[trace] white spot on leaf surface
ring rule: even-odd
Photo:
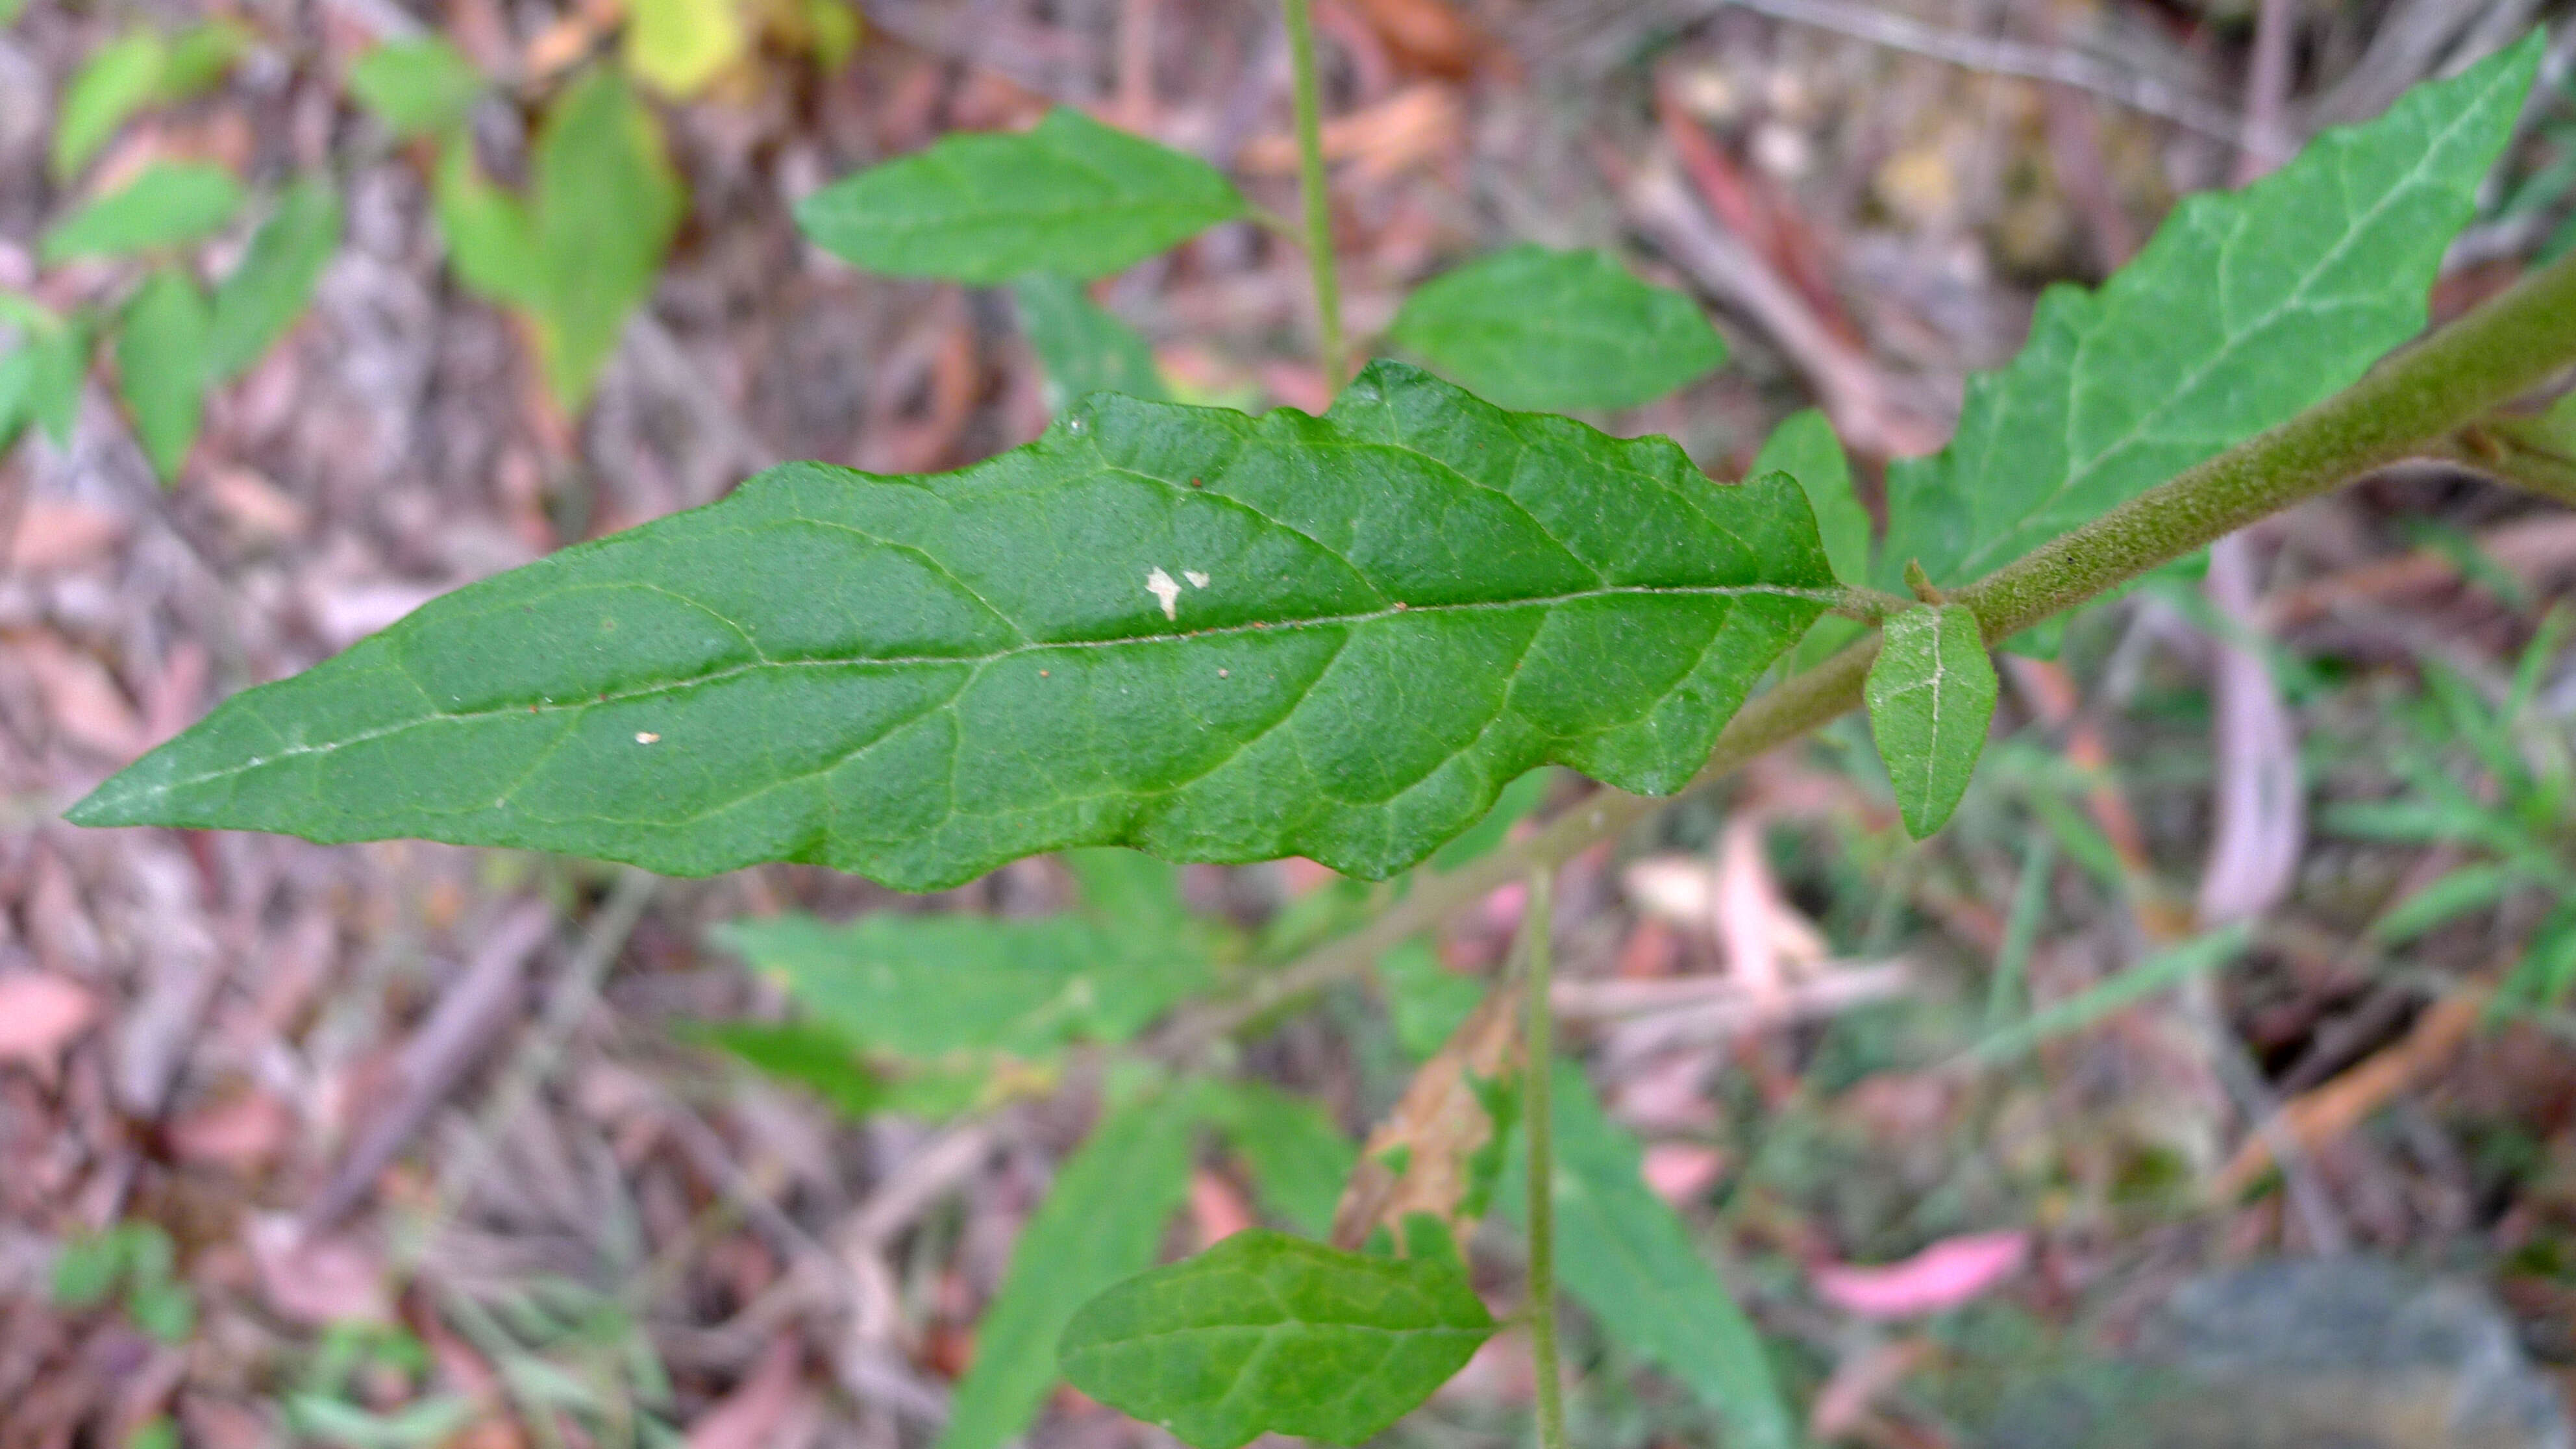
[[[1167,620],[1177,620],[1177,600],[1182,586],[1159,566],[1150,571],[1146,583],[1147,590],[1158,600]]]
[[[648,745],[658,742],[661,737],[658,733],[648,732],[638,732],[634,737],[636,743],[640,745]]]
[[[1211,576],[1207,573],[1195,571],[1185,571],[1183,576],[1195,589],[1205,589],[1211,584]]]

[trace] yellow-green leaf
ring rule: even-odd
[[[156,98],[168,56],[168,43],[158,31],[137,27],[104,46],[85,62],[66,90],[56,117],[50,164],[57,182],[66,182],[79,172],[125,121]]]
[[[667,95],[684,98],[695,94],[745,53],[750,36],[734,0],[630,0],[630,18],[624,39],[624,57],[629,70]]]

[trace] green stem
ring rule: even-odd
[[[2384,465],[2409,457],[2546,380],[2576,354],[2576,256],[2546,268],[2375,369],[2360,382],[2271,431],[2218,455],[1978,581],[1955,596],[1977,610],[1989,640],[2000,640],[2112,589],[2163,563],[2192,553],[2230,532]]]
[[[1350,374],[1342,329],[1325,164],[1321,139],[1320,90],[1309,0],[1282,0],[1293,65],[1295,125],[1299,154],[1306,243],[1320,324],[1323,359],[1331,385],[1337,390]]]
[[[1989,640],[2005,638],[2174,558],[2184,557],[2240,526],[2427,448],[2576,363],[2576,255],[2531,276],[2377,368],[2353,388],[2191,470],[1951,596],[1977,609]],[[1246,995],[1179,1023],[1168,1045],[1185,1056],[1297,997],[1368,970],[1379,955],[1534,868],[1552,867],[1665,809],[1669,801],[1602,789],[1528,838],[1508,844],[1451,873],[1419,875],[1407,896],[1360,928],[1259,979]],[[1874,634],[1747,702],[1725,726],[1694,785],[1708,783],[1856,708],[1879,642]]]
[[[1536,1390],[1539,1437],[1542,1449],[1566,1449],[1556,1325],[1553,1250],[1552,1067],[1552,868],[1537,868],[1529,873],[1522,933],[1525,944],[1524,982],[1526,1083],[1522,1113],[1527,1143],[1527,1304]]]

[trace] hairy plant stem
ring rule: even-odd
[[[1552,867],[1531,869],[1522,924],[1525,1019],[1525,1088],[1522,1112],[1527,1150],[1527,1304],[1536,1392],[1537,1420],[1541,1449],[1566,1449],[1556,1323],[1554,1277],[1552,1109]]]
[[[2244,525],[2428,448],[2576,363],[2576,255],[2550,265],[2383,363],[2357,384],[2276,428],[2224,452],[1950,596],[1976,610],[1989,642],[2006,638],[2204,546]],[[1533,869],[1555,867],[1596,843],[1618,836],[1672,802],[1603,789],[1531,835],[1451,872],[1418,878],[1407,895],[1362,926],[1257,979],[1245,994],[1177,1024],[1166,1045],[1186,1055],[1309,992],[1368,970],[1380,954]],[[1879,644],[1875,634],[1748,701],[1726,725],[1692,787],[1704,785],[1856,708]]]
[[[1298,144],[1306,245],[1320,324],[1323,361],[1331,386],[1337,391],[1349,375],[1348,355],[1342,329],[1320,116],[1320,93],[1310,0],[1283,0],[1284,18],[1292,56],[1296,139]]]

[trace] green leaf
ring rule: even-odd
[[[473,1399],[457,1394],[433,1394],[381,1415],[318,1393],[298,1393],[283,1400],[287,1422],[309,1440],[356,1449],[420,1449],[450,1441],[471,1425],[481,1412]]]
[[[1865,694],[1873,732],[1909,833],[1919,841],[1945,823],[1963,795],[1984,745],[1998,696],[1998,682],[1975,612],[1959,604],[1903,610],[1885,621],[1881,651],[1868,673]]]
[[[553,849],[701,875],[766,859],[821,862],[917,890],[954,885],[1015,857],[1078,844],[1129,843],[1169,859],[1244,860],[1302,853],[1348,874],[1382,878],[1480,819],[1504,783],[1551,759],[1624,789],[1667,794],[1689,781],[1749,685],[1833,598],[1831,576],[1794,483],[1712,484],[1666,439],[1614,440],[1569,419],[1500,413],[1413,369],[1378,363],[1320,420],[1282,408],[1261,418],[1106,397],[1076,409],[1037,442],[950,476],[888,480],[809,463],[778,468],[728,498],[466,588],[302,676],[241,694],[75,807],[78,822],[272,829],[330,841],[407,836]]]
[[[212,317],[206,299],[193,281],[180,272],[165,269],[148,278],[121,314],[116,350],[120,389],[144,449],[165,485],[176,478],[197,436],[201,422]]]
[[[2561,904],[2533,934],[2523,954],[2496,993],[2490,1010],[2499,1015],[2509,1014],[2516,1003],[2544,1011],[2557,1009],[2576,985],[2576,903]]]
[[[750,39],[734,0],[633,0],[624,40],[624,58],[629,70],[667,95],[681,99],[696,94],[745,53]]]
[[[2535,883],[2516,866],[2487,864],[2457,867],[2410,895],[2371,924],[2371,935],[2383,944],[2396,945],[2419,937],[2458,917],[2491,906],[2523,886]]]
[[[126,1314],[137,1328],[162,1343],[175,1346],[186,1342],[192,1334],[196,1321],[196,1305],[193,1295],[185,1285],[163,1278],[137,1280],[128,1287],[125,1303]]]
[[[1783,420],[1765,441],[1753,465],[1751,473],[1786,472],[1797,481],[1816,518],[1821,542],[1838,580],[1858,586],[1869,582],[1873,523],[1856,494],[1849,461],[1823,411],[1810,407]]]
[[[855,1056],[850,1042],[839,1032],[809,1025],[742,1022],[690,1023],[684,1033],[687,1038],[724,1051],[771,1078],[807,1088],[852,1120],[865,1118],[886,1103],[886,1084]]]
[[[127,1238],[115,1231],[75,1236],[60,1249],[54,1262],[51,1287],[53,1303],[66,1309],[86,1309],[105,1302],[125,1273],[128,1254]]]
[[[1554,771],[1543,769],[1529,772],[1506,784],[1484,818],[1433,853],[1425,864],[1435,871],[1456,870],[1490,852],[1504,842],[1513,827],[1540,807],[1558,777]]]
[[[2059,286],[2044,296],[2023,353],[2004,371],[1971,379],[1955,440],[1940,455],[1890,466],[1890,528],[1877,573],[1893,589],[1912,560],[1942,585],[1975,579],[2345,387],[2425,324],[2428,291],[2449,243],[2474,214],[2476,192],[2508,138],[2542,52],[2540,33],[2449,80],[2420,85],[2373,123],[2324,133],[2287,166],[2238,193],[2197,195],[2180,203],[2140,255],[2095,293]]]
[[[1641,1146],[1608,1118],[1580,1069],[1559,1061],[1551,1090],[1555,1167],[1553,1187],[1557,1276],[1561,1285],[1586,1306],[1606,1336],[1683,1383],[1700,1402],[1725,1418],[1730,1449],[1788,1449],[1801,1441],[1756,1330],[1695,1246],[1686,1224],[1641,1179]],[[1523,1134],[1516,1134],[1506,1181],[1527,1182],[1527,1154]],[[1526,1222],[1518,1188],[1506,1194],[1506,1214],[1517,1226]]]
[[[566,412],[578,412],[587,402],[599,372],[616,349],[630,315],[649,297],[685,211],[685,192],[665,153],[658,123],[617,74],[602,69],[577,82],[550,112],[535,147],[531,212],[538,265],[537,339],[550,391]]]
[[[1249,1080],[1208,1084],[1209,1114],[1249,1170],[1257,1193],[1274,1214],[1301,1232],[1320,1238],[1328,1233],[1343,1188],[1357,1162],[1357,1148],[1322,1104],[1285,1093],[1264,1082]]]
[[[764,974],[775,976],[804,1009],[845,1039],[906,1057],[929,1060],[962,1051],[997,1051],[1031,1059],[1073,1040],[1123,1041],[1133,1036],[1175,1001],[1207,984],[1205,960],[1149,933],[1111,930],[1074,917],[1007,923],[970,916],[878,912],[838,927],[793,914],[721,927],[715,938]]]
[[[433,203],[452,269],[467,288],[502,304],[530,309],[541,304],[543,295],[535,228],[523,203],[485,178],[475,160],[470,139],[456,134],[442,146],[433,186]]]
[[[1454,1263],[1433,1259],[1393,1259],[1349,1253],[1261,1228],[1234,1234],[1203,1253],[1119,1284],[1082,1306],[1064,1332],[1061,1351],[1065,1375],[1083,1393],[1164,1428],[1198,1449],[1234,1449],[1267,1431],[1343,1445],[1357,1445],[1392,1425],[1456,1373],[1498,1326]]]
[[[2014,1025],[1983,1037],[1963,1058],[1988,1067],[2020,1056],[2051,1040],[2088,1027],[2114,1013],[2178,985],[2196,975],[2223,968],[2244,954],[2252,942],[2251,927],[2241,922],[2186,940],[2116,972],[2074,996],[2054,1003]]]
[[[13,24],[24,10],[26,0],[0,0],[0,29]]]
[[[1773,430],[1753,464],[1753,475],[1782,470],[1796,479],[1817,519],[1820,537],[1838,580],[1851,585],[1865,584],[1870,578],[1873,521],[1855,494],[1849,461],[1823,412],[1811,408],[1789,416]],[[1795,650],[1790,663],[1793,673],[1812,668],[1864,635],[1868,629],[1859,621],[1834,614],[1817,619]]]
[[[1107,391],[1157,401],[1168,396],[1147,342],[1126,323],[1091,300],[1081,283],[1052,272],[1021,277],[1011,284],[1021,324],[1044,368],[1047,409],[1053,414],[1095,392]]]
[[[1703,376],[1726,360],[1723,344],[1698,306],[1680,293],[1645,284],[1601,251],[1558,251],[1522,244],[1439,276],[1413,293],[1388,329],[1388,338],[1475,394],[1503,407],[1551,410],[1622,408],[1648,402]]]
[[[151,99],[159,103],[177,103],[217,88],[251,43],[251,33],[234,21],[219,19],[189,27],[171,38]]]
[[[1174,866],[1132,850],[1106,848],[1065,851],[1062,860],[1079,885],[1084,911],[1098,923],[1125,934],[1157,937],[1166,941],[1177,941],[1195,931],[1199,921],[1183,899],[1179,872]]]
[[[1054,272],[1085,280],[1106,275],[1175,245],[1209,226],[1244,215],[1246,203],[1228,180],[1204,162],[1091,120],[1060,106],[1027,133],[951,135],[919,153],[871,168],[818,191],[797,207],[797,222],[810,239],[854,265],[873,272],[996,285],[1028,273]]]
[[[398,139],[440,134],[462,124],[487,88],[486,80],[465,55],[446,39],[436,36],[381,45],[361,56],[349,69],[348,91]]]
[[[934,1449],[995,1449],[1025,1431],[1058,1376],[1056,1346],[1075,1310],[1105,1289],[1151,1265],[1167,1222],[1186,1194],[1197,1101],[1185,1091],[1111,1111],[1062,1169],[1050,1191],[1023,1228],[995,1297],[978,1328],[974,1359],[954,1391],[954,1413]]]
[[[163,162],[148,167],[120,190],[93,201],[49,231],[41,244],[42,259],[49,265],[87,256],[123,256],[178,246],[213,234],[229,221],[243,202],[242,187],[227,170],[210,164]]]
[[[175,1266],[175,1245],[167,1231],[158,1224],[147,1220],[129,1219],[110,1231],[123,1239],[124,1259],[130,1279],[138,1283],[157,1283],[169,1281]]]
[[[56,120],[50,160],[56,182],[67,182],[78,173],[126,120],[155,99],[168,58],[168,42],[156,31],[138,27],[99,49],[84,64],[66,89]]]
[[[825,76],[836,74],[846,65],[857,49],[863,34],[864,24],[858,10],[844,0],[803,0],[796,13],[818,71]]]
[[[1418,938],[1389,949],[1377,963],[1377,974],[1386,994],[1398,1045],[1408,1058],[1418,1062],[1435,1055],[1484,998],[1488,988],[1486,981],[1445,969],[1431,941]]]
[[[8,351],[0,354],[0,452],[4,452],[16,442],[32,413],[28,396],[32,387],[36,361],[32,348],[12,345]]]
[[[156,1415],[137,1426],[124,1442],[124,1449],[181,1449],[182,1442],[177,1423],[165,1415]]]
[[[93,337],[90,322],[76,316],[57,329],[24,340],[21,348],[30,359],[22,408],[27,419],[40,425],[58,448],[68,447],[77,420],[81,393],[91,357]]]
[[[327,180],[311,177],[292,186],[254,237],[243,260],[216,290],[206,366],[210,380],[220,383],[242,374],[261,359],[300,319],[338,245],[342,227],[342,204]]]

